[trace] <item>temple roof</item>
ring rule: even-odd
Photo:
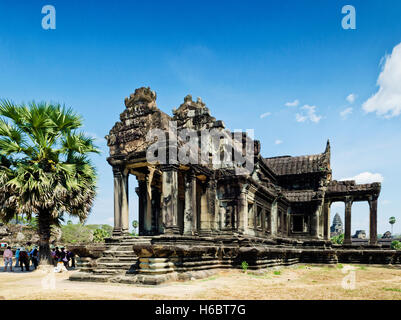
[[[316,155],[311,155],[294,157],[288,156],[277,157],[269,158],[265,158],[265,162],[272,170],[276,175],[294,175],[308,173],[316,173],[328,170],[326,154],[318,154]]]
[[[381,186],[382,185],[378,182],[367,184],[356,184],[355,180],[340,181],[334,180],[329,183],[327,190],[327,192],[333,193],[344,192],[360,192],[379,191],[380,193]]]
[[[290,156],[281,156],[277,157],[265,158],[264,160],[266,164],[275,174],[279,176],[290,175],[295,175],[309,173],[317,173],[326,172],[330,170],[330,143],[331,142],[327,141],[326,149],[323,153],[311,155],[298,156],[294,157]]]

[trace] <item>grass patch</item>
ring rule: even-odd
[[[366,272],[367,268],[366,266],[358,266],[358,269],[361,270],[365,270]]]
[[[281,271],[277,270],[272,273],[275,275],[281,275]]]
[[[384,292],[385,291],[400,292],[401,294],[401,289],[395,288],[383,288]]]
[[[215,280],[219,277],[215,276],[214,276],[200,280],[203,281],[208,281]]]
[[[337,268],[339,269],[343,269],[343,265],[341,264],[337,264]]]

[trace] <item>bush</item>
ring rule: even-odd
[[[96,242],[104,242],[104,239],[110,237],[110,233],[104,229],[96,229],[93,234],[93,241]]]
[[[248,267],[248,263],[245,261],[243,261],[241,265],[242,268],[245,273],[247,272]]]
[[[391,248],[397,250],[401,250],[401,242],[397,240],[393,240],[395,241],[392,241],[391,246]]]
[[[344,238],[344,234],[339,234],[341,235],[335,236],[332,238],[331,239],[332,243],[337,244],[343,244]]]

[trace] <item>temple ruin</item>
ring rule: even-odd
[[[377,244],[377,202],[381,187],[380,183],[358,185],[353,181],[333,181],[330,164],[330,145],[328,141],[324,152],[319,154],[295,157],[288,156],[268,158],[261,157],[259,141],[255,141],[254,170],[247,175],[236,175],[234,168],[226,167],[214,169],[209,165],[172,163],[162,164],[149,164],[146,159],[146,152],[151,143],[146,138],[148,131],[155,128],[168,131],[168,121],[177,121],[177,130],[194,129],[199,135],[202,129],[216,128],[225,129],[223,121],[218,121],[210,115],[210,111],[200,99],[195,103],[189,95],[171,117],[156,108],[156,94],[148,88],[141,88],[125,100],[126,109],[107,137],[110,154],[108,161],[113,168],[114,180],[114,236],[128,234],[129,205],[128,200],[129,177],[137,178],[139,186],[136,191],[139,198],[139,235],[156,235],[165,234],[201,236],[223,234],[237,234],[260,237],[285,237],[299,239],[330,239],[330,204],[336,201],[345,202],[345,243],[351,243],[351,230],[352,204],[356,201],[368,201],[370,208],[370,245]]]
[[[381,188],[381,183],[357,184],[353,181],[333,181],[330,163],[331,151],[329,140],[322,153],[297,157],[287,156],[265,158],[260,154],[261,143],[242,132],[227,160],[231,160],[237,155],[244,158],[245,152],[251,150],[251,170],[244,170],[243,162],[223,161],[216,166],[208,159],[224,157],[224,138],[232,139],[236,134],[225,128],[224,122],[215,119],[200,97],[195,102],[189,94],[171,116],[158,109],[156,103],[156,93],[149,88],[139,88],[129,97],[125,99],[125,109],[106,138],[110,151],[107,161],[112,167],[114,178],[114,224],[113,237],[108,241],[105,253],[89,271],[96,274],[96,270],[106,270],[110,264],[119,262],[119,268],[134,276],[132,282],[159,283],[167,279],[210,270],[215,268],[238,267],[242,261],[248,261],[250,268],[292,264],[300,261],[334,263],[341,259],[341,253],[334,250],[330,241],[330,207],[333,202],[345,202],[345,236],[342,251],[351,246],[352,203],[359,201],[368,201],[370,210],[369,248],[374,262],[380,249],[377,243],[377,203]],[[191,161],[180,161],[176,156],[183,147],[186,154],[192,150],[184,147],[188,140],[182,132],[199,139],[195,144],[202,145],[201,135],[208,130],[222,135],[217,144],[199,152],[195,150],[189,157]],[[130,178],[138,180],[136,191],[138,199],[139,235],[135,238],[129,236],[129,189],[132,184]],[[121,252],[122,248],[128,251],[137,263],[122,264],[116,252]],[[169,161],[149,161],[149,151],[157,140],[160,144],[158,150],[152,152],[156,159],[168,159]],[[94,278],[82,273],[74,280]],[[148,134],[154,131],[159,134],[155,137]]]

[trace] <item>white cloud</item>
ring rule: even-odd
[[[302,114],[297,113],[296,116],[296,121],[299,122],[304,122],[308,120],[312,121],[310,122],[318,123],[321,119],[322,117],[317,115],[316,112],[316,106],[304,105],[301,109],[306,111],[306,113]]]
[[[384,178],[380,173],[363,172],[353,177],[341,179],[342,180],[355,180],[356,183],[360,184],[364,184],[376,182],[383,182]]]
[[[260,115],[261,120],[262,119],[266,117],[271,115],[271,113],[269,112],[267,112]]]
[[[356,95],[352,93],[350,94],[346,97],[346,99],[350,104],[354,103],[355,99],[356,99]]]
[[[275,144],[278,145],[283,143],[283,141],[278,139],[276,141],[275,139]]]
[[[340,116],[344,119],[346,119],[348,116],[349,115],[352,113],[353,109],[354,108],[351,107],[347,108],[344,110],[340,112]]]
[[[285,106],[290,107],[295,107],[299,105],[299,100],[297,99],[292,102],[289,102],[285,103]]]
[[[362,104],[362,108],[366,113],[375,112],[378,116],[382,116],[389,118],[397,116],[401,114],[401,43],[394,47],[392,53],[384,58],[384,65],[377,81],[379,87],[378,91]]]

